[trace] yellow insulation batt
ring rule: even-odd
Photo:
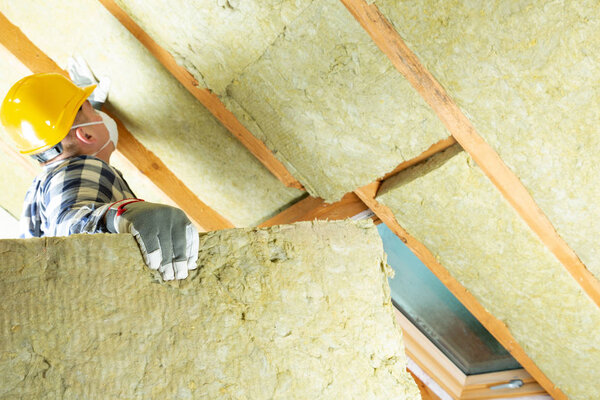
[[[113,80],[109,95],[109,107],[124,123],[139,141],[159,157],[200,199],[236,225],[252,225],[269,217],[300,196],[301,192],[284,186],[265,168],[190,94],[159,63],[97,0],[83,0],[76,3],[58,0],[46,1],[28,0],[20,1],[0,0],[0,11],[38,46],[61,66],[66,66],[68,57],[73,54],[83,55],[97,76],[107,75]]]
[[[175,0],[169,2],[153,0],[116,0],[115,2],[129,15],[161,46],[168,49],[169,53],[196,78],[201,86],[208,88],[220,95],[224,95],[227,85],[250,64],[258,59],[290,22],[294,20],[313,0],[201,0],[197,1]]]
[[[296,1],[221,1],[189,2],[179,0],[167,3],[156,1],[118,0],[119,4],[159,43],[177,58],[199,80],[220,94],[222,100],[245,126],[269,147],[311,194],[331,202],[339,200],[344,194],[368,183],[394,169],[398,164],[419,154],[432,144],[448,136],[438,119],[374,44],[370,38],[338,0]]]
[[[598,155],[600,151],[600,17],[600,2],[589,0],[576,1],[492,0],[444,1],[426,0],[376,0],[377,4],[412,49],[471,119],[478,131],[520,178],[560,234],[595,275],[600,278],[600,247],[597,239],[600,235],[600,178],[598,172]]]
[[[250,125],[254,122],[262,129],[255,134],[277,152],[277,156],[294,170],[296,178],[302,182],[310,193],[330,201],[338,200],[346,193],[371,182],[394,169],[400,163],[416,156],[434,143],[448,136],[441,123],[425,103],[402,77],[345,8],[338,0],[317,0],[294,21],[257,62],[250,65],[228,88],[228,95],[245,111],[237,116]]]
[[[516,340],[547,377],[572,399],[600,399],[600,387],[597,383],[600,376],[600,311],[563,267],[506,201],[469,156],[458,147],[454,147],[386,181],[381,188],[378,200],[391,208],[400,225],[430,250],[444,267],[475,296],[488,311],[505,323]]]
[[[407,371],[400,329],[395,325],[387,277],[391,270],[387,267],[380,239],[372,222],[338,222],[307,222],[264,229],[242,229],[211,232],[200,236],[199,266],[184,282],[165,284],[145,266],[131,235],[80,235],[64,238],[0,241],[1,267],[3,272],[0,329],[0,398],[89,398],[306,399],[420,399],[419,391]]]

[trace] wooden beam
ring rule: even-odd
[[[451,292],[481,323],[539,383],[554,399],[567,399],[566,395],[549,380],[546,376],[527,355],[524,350],[516,341],[505,324],[488,312],[468,290],[458,281],[438,262],[433,254],[421,243],[410,235],[399,225],[390,209],[377,201],[375,197],[381,183],[376,182],[354,191],[357,195],[409,248],[436,276]]]
[[[0,138],[0,149],[8,156],[30,174],[32,178],[36,176],[39,173],[40,169],[35,167],[31,162],[26,159],[24,155],[20,154],[13,146],[6,142],[4,138]]]
[[[261,227],[267,227],[275,225],[291,223],[301,221],[310,221],[316,219],[320,219],[337,220],[349,218],[369,208],[353,193],[347,193],[340,201],[331,204],[325,203],[323,199],[312,197],[307,197],[291,206],[272,218],[259,225]]]
[[[183,210],[202,230],[214,230],[234,227],[231,223],[217,213],[200,200],[156,155],[144,147],[125,127],[114,115],[110,115],[116,120],[119,131],[119,146],[118,151],[128,159],[145,175]],[[49,57],[27,38],[21,30],[11,22],[0,12],[0,44],[7,48],[22,63],[34,73],[47,72],[59,73],[68,77],[67,73],[63,70]]]
[[[125,12],[112,0],[99,0],[102,5],[129,30],[168,71],[228,129],[266,168],[286,186],[300,189],[304,189],[301,183],[297,181],[267,147],[240,123],[238,119],[226,108],[217,95],[208,89],[199,87],[198,81],[183,67],[179,65],[171,54],[159,45]]]
[[[426,150],[418,156],[412,159],[406,161],[398,165],[394,170],[382,177],[379,181],[383,181],[416,164],[425,160],[433,155],[446,149],[455,144],[456,144],[456,140],[451,136],[432,145]]]
[[[525,187],[494,150],[483,140],[469,120],[450,97],[442,86],[420,62],[393,27],[381,13],[375,4],[369,5],[363,0],[340,0],[372,38],[376,44],[386,55],[397,69],[410,83],[431,107],[455,139],[471,156],[496,187],[542,241],[559,260],[592,300],[600,307],[600,281],[588,270],[575,253],[559,235],[547,217],[535,202]]]
[[[307,197],[291,206],[275,216],[259,225],[261,227],[265,227],[282,224],[286,224],[301,221],[307,221],[317,219],[328,219],[332,220],[349,218],[363,211],[368,210],[368,207],[357,197],[355,193],[350,192],[343,197],[339,202],[328,204],[323,199],[312,197]],[[395,175],[401,171],[426,159],[439,152],[444,150],[456,143],[454,137],[449,137],[432,145],[422,153],[414,158],[401,163],[393,170],[376,181],[381,181]],[[377,224],[381,221],[375,216],[373,221]]]

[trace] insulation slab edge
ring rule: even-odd
[[[307,222],[264,229],[235,229],[201,234],[198,266],[185,281],[167,284],[144,266],[138,249],[131,235],[79,235],[63,238],[0,241],[1,266],[3,272],[0,329],[0,398],[176,398],[327,399],[353,398],[368,399],[420,399],[418,388],[406,370],[406,359],[400,331],[394,319],[387,277],[391,270],[386,264],[381,241],[372,222]]]
[[[505,323],[516,340],[543,373],[571,399],[600,399],[600,388],[596,383],[600,374],[600,310],[505,200],[470,157],[458,147],[454,147],[390,179],[383,184],[378,200],[392,210],[399,224],[431,251],[439,262],[493,315]]]
[[[237,226],[254,225],[270,217],[301,196],[301,191],[285,187],[214,118],[97,0],[80,0],[75,8],[71,3],[58,0],[40,2],[35,0],[15,1],[0,0],[0,10],[12,23],[16,25],[44,52],[62,66],[66,66],[68,57],[74,54],[83,55],[97,76],[110,76],[112,81],[108,106],[140,142],[159,157],[201,200]]]
[[[521,180],[560,234],[593,274],[600,279],[600,247],[597,242],[600,232],[600,177],[598,173],[598,155],[600,151],[600,36],[600,5],[593,0],[563,2],[524,0],[515,1],[495,0],[444,1],[424,0],[397,1],[393,0],[377,0],[376,4],[423,63],[441,83],[470,119],[480,134],[500,155]]]

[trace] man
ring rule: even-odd
[[[15,83],[6,96],[0,109],[0,119],[21,153],[34,157],[42,166],[42,172],[35,179],[26,196],[23,214],[20,223],[21,237],[65,236],[77,233],[132,233],[137,241],[146,263],[149,267],[160,271],[164,280],[185,279],[189,270],[196,268],[199,242],[198,232],[181,210],[169,206],[145,202],[136,198],[119,171],[109,165],[110,157],[117,145],[118,133],[115,121],[103,112],[93,108],[88,98],[94,92],[95,84],[81,88],[60,74],[33,74]],[[102,100],[95,105],[101,106]]]

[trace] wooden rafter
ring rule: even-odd
[[[355,191],[358,196],[409,248],[437,277],[452,293],[481,323],[539,383],[555,399],[567,399],[566,395],[549,380],[546,376],[527,355],[524,350],[516,341],[505,324],[486,310],[473,295],[440,264],[432,253],[421,243],[405,231],[396,220],[391,210],[377,201],[375,197],[381,183],[375,182]]]
[[[355,193],[349,192],[339,201],[331,204],[327,203],[322,199],[313,197],[307,197],[284,210],[275,216],[259,225],[261,227],[266,227],[281,224],[286,224],[301,221],[307,221],[317,219],[327,219],[332,220],[349,218],[361,212],[368,210],[367,205],[359,199]],[[444,150],[456,143],[454,137],[449,137],[434,144],[414,158],[400,163],[396,168],[376,181],[381,181],[387,179],[412,166],[430,157],[435,154]],[[375,218],[375,223],[380,222],[378,218]]]
[[[399,34],[381,13],[375,4],[369,5],[363,0],[340,0],[372,38],[374,42],[431,107],[454,138],[470,155],[507,200],[530,227],[557,258],[590,298],[600,307],[600,283],[581,261],[575,253],[559,235],[547,217],[535,202],[518,177],[512,172],[495,151],[480,136],[470,121],[450,97],[442,86],[422,64],[404,42]]]
[[[198,227],[204,230],[216,230],[234,227],[231,223],[204,203],[153,153],[143,146],[125,127],[115,116],[111,115],[116,120],[119,130],[119,146],[118,151],[136,166],[162,192],[183,210]],[[9,21],[4,15],[0,12],[0,43],[28,68],[34,73],[45,72],[53,72],[69,76],[57,64],[32,42],[26,36],[20,29]]]
[[[310,221],[316,219],[321,219],[336,220],[349,218],[369,209],[354,193],[347,193],[340,201],[331,204],[325,203],[323,199],[312,197],[307,197],[284,210],[275,216],[259,225],[261,227],[267,227],[275,225],[291,223],[301,221]]]
[[[0,138],[0,150],[1,150],[14,161],[18,164],[26,171],[30,174],[32,178],[36,176],[39,172],[32,163],[25,159],[25,157],[18,152],[14,147],[9,144],[2,138]]]
[[[416,157],[412,159],[406,161],[398,165],[394,170],[387,174],[382,178],[378,181],[383,181],[416,164],[423,161],[437,153],[442,151],[448,148],[456,143],[456,141],[451,135],[449,138],[443,139],[432,145],[422,153]]]
[[[295,179],[286,168],[273,154],[262,141],[258,139],[240,123],[238,119],[231,113],[214,93],[207,89],[199,87],[198,81],[193,77],[191,73],[177,63],[171,54],[159,45],[126,13],[112,0],[99,0],[102,5],[129,30],[170,73],[226,127],[266,168],[286,186],[303,190],[302,184]]]

